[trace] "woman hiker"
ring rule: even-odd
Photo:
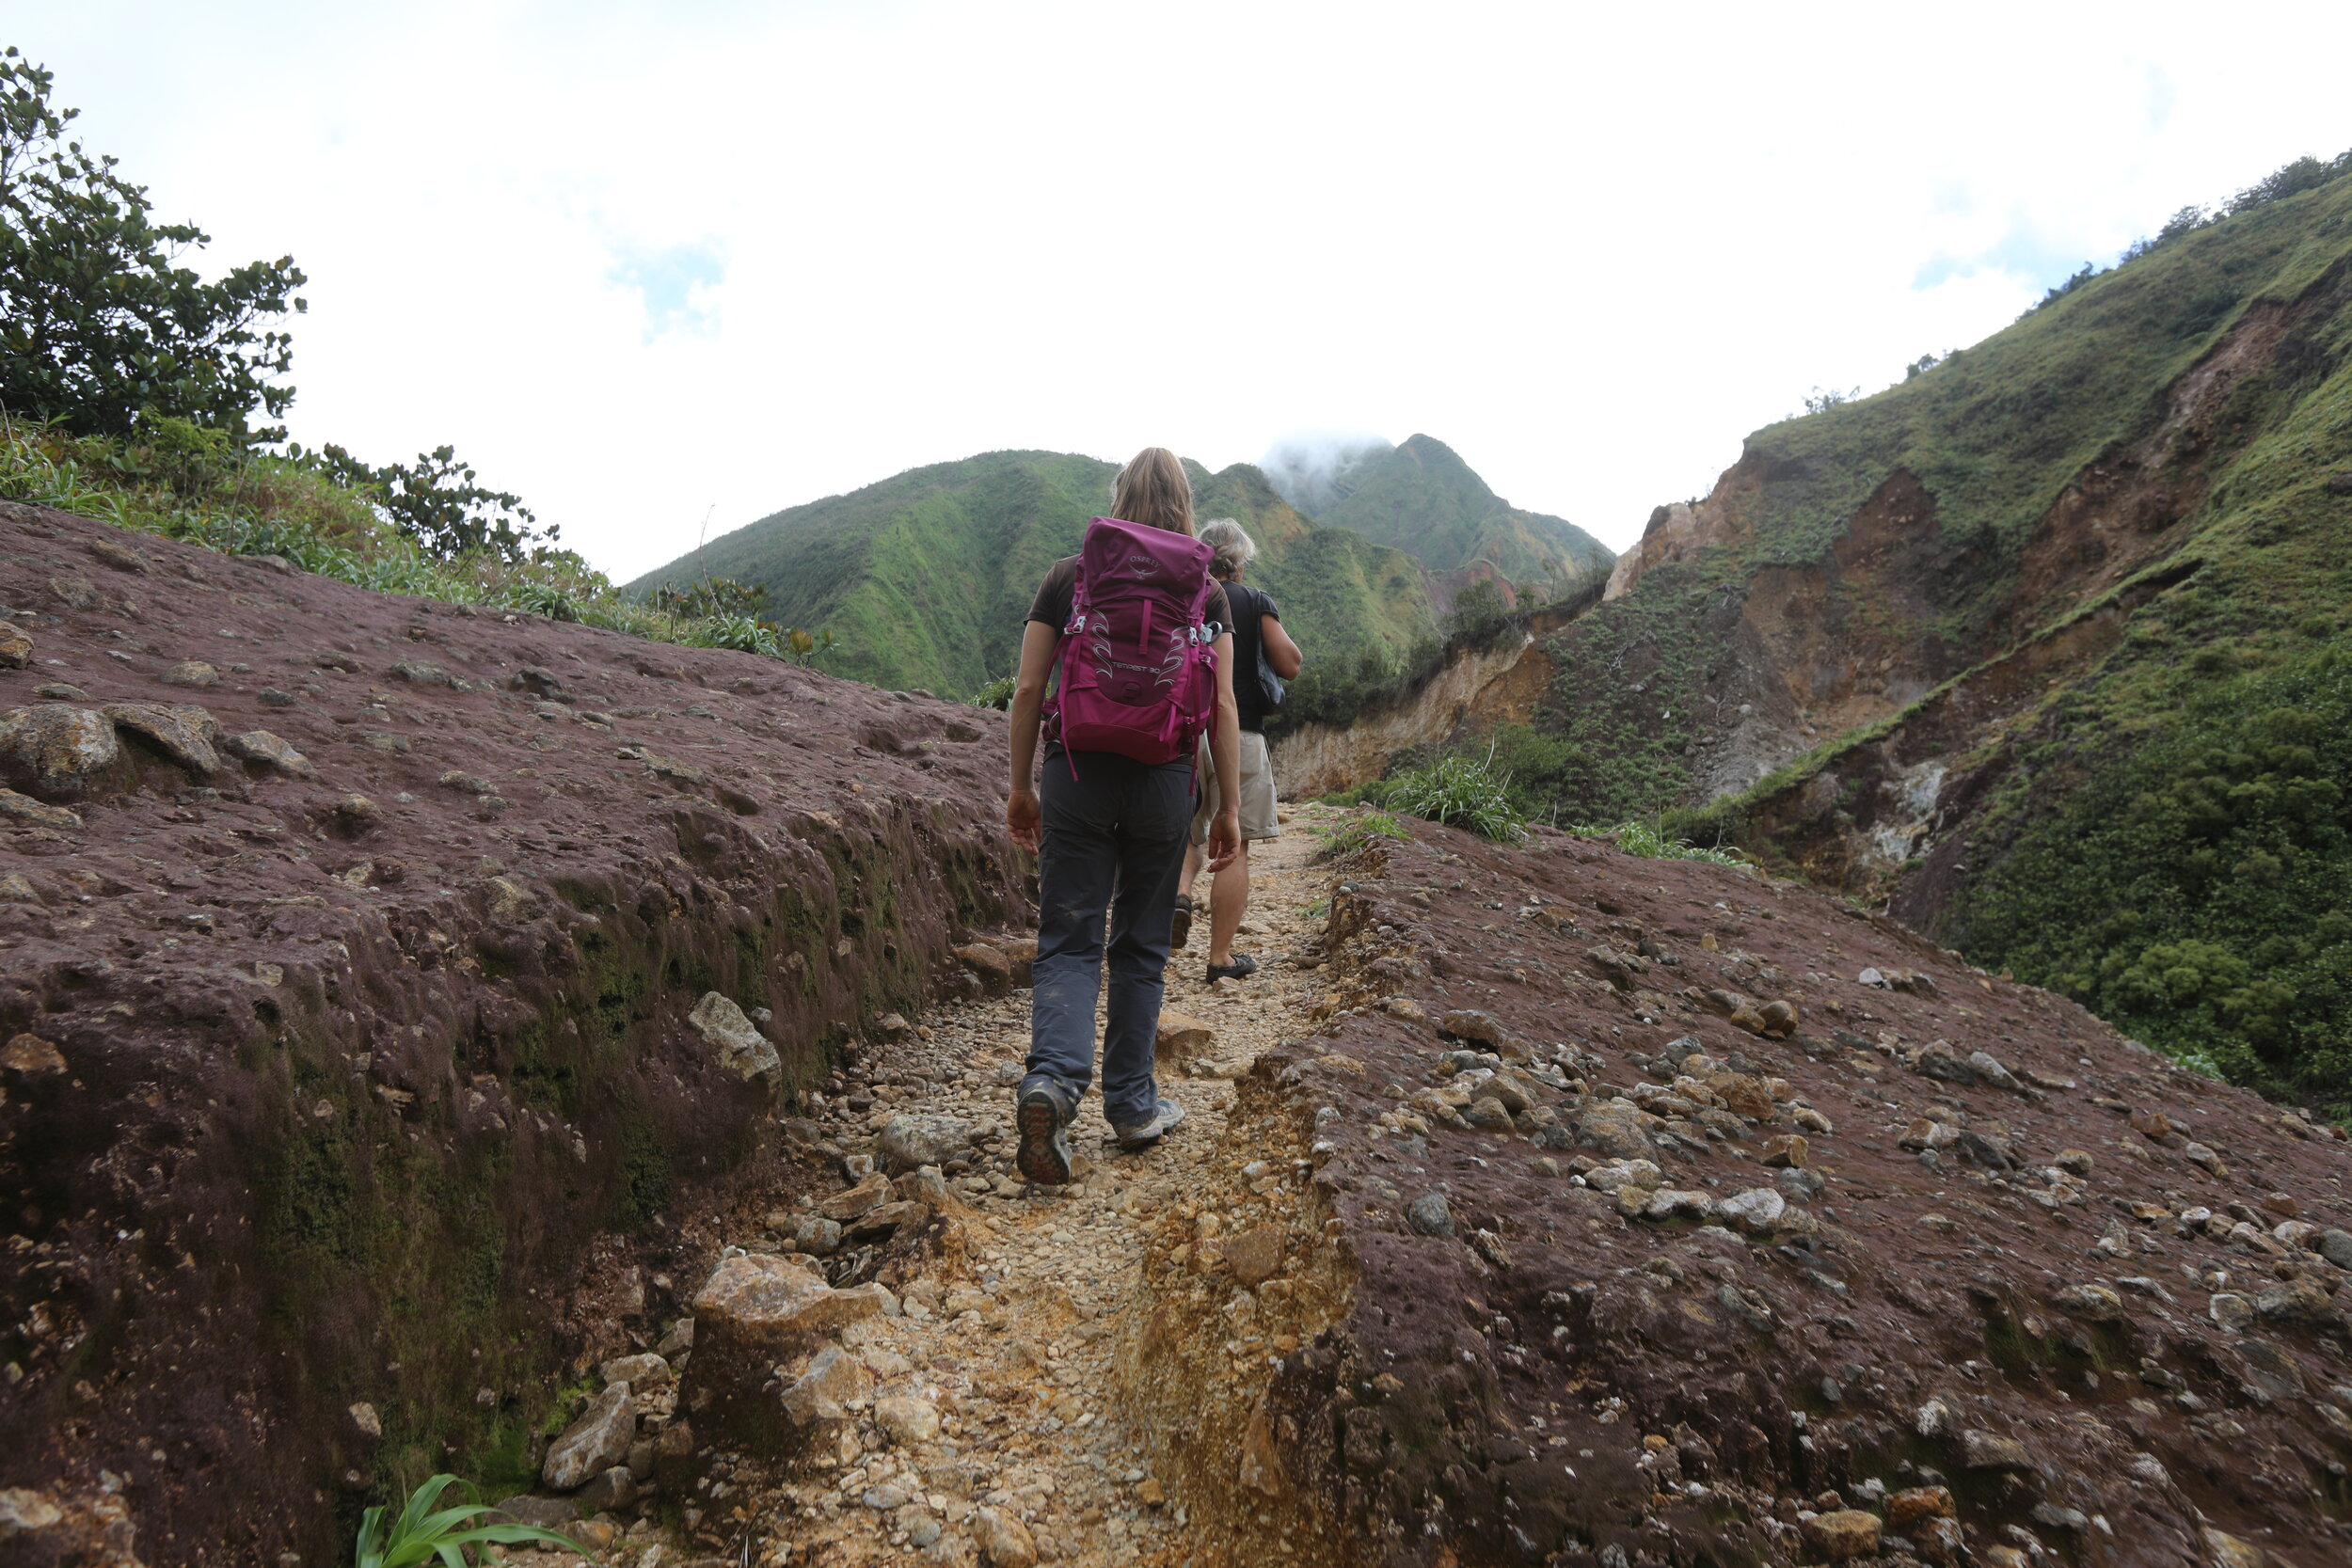
[[[1239,731],[1239,820],[1242,838],[1238,856],[1214,874],[1211,889],[1210,949],[1204,979],[1242,978],[1257,971],[1255,958],[1232,953],[1232,943],[1248,903],[1250,842],[1279,837],[1275,784],[1263,726],[1272,695],[1260,679],[1260,659],[1283,682],[1296,678],[1302,664],[1301,651],[1284,630],[1272,596],[1241,583],[1243,573],[1257,552],[1255,545],[1236,519],[1219,517],[1201,524],[1198,536],[1215,551],[1210,572],[1225,591],[1232,615],[1233,687]],[[1200,868],[1200,848],[1216,811],[1234,797],[1220,792],[1210,779],[1191,830],[1170,946],[1184,947],[1194,911],[1191,892]]]
[[[1040,857],[1038,952],[1033,965],[1032,1043],[1017,1101],[1018,1172],[1039,1185],[1066,1185],[1072,1175],[1066,1132],[1093,1076],[1095,1006],[1104,965],[1106,910],[1110,978],[1102,1054],[1104,1112],[1122,1150],[1147,1148],[1184,1117],[1184,1106],[1159,1092],[1153,1076],[1155,1038],[1178,882],[1196,797],[1196,742],[1204,733],[1223,807],[1210,822],[1206,841],[1213,869],[1225,867],[1239,850],[1237,729],[1230,608],[1222,588],[1207,576],[1211,551],[1194,540],[1190,484],[1175,454],[1156,446],[1140,451],[1118,475],[1110,518],[1090,523],[1081,554],[1057,562],[1041,585],[1028,613],[1011,708],[1009,836]],[[1062,676],[1049,713],[1045,688],[1058,657]],[[1046,742],[1040,787],[1037,751],[1042,719]]]

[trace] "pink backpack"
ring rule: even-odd
[[[1216,693],[1213,635],[1201,620],[1213,587],[1208,572],[1214,551],[1195,537],[1098,516],[1089,523],[1079,555],[1070,618],[1061,631],[1059,689],[1048,705],[1048,735],[1057,735],[1066,752],[1111,752],[1152,766],[1192,757],[1215,713]]]

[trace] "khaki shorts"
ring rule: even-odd
[[[1276,810],[1276,792],[1266,738],[1262,733],[1241,731],[1239,736],[1239,815],[1241,833],[1245,840],[1263,840],[1281,836]],[[1192,822],[1192,840],[1196,845],[1205,843],[1210,824],[1218,808],[1218,790],[1208,739],[1202,738],[1197,760],[1202,785],[1200,799]]]

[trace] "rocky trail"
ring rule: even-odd
[[[1168,1434],[1132,1394],[1149,1351],[1143,1263],[1153,1223],[1243,1180],[1264,1208],[1297,1208],[1304,1166],[1281,1168],[1226,1133],[1234,1080],[1282,1036],[1312,1028],[1318,980],[1290,957],[1314,945],[1329,879],[1310,859],[1320,839],[1304,829],[1333,814],[1314,805],[1284,810],[1286,836],[1258,847],[1250,912],[1238,945],[1265,961],[1248,981],[1201,981],[1206,923],[1172,964],[1162,1034],[1161,1084],[1190,1114],[1156,1149],[1121,1154],[1090,1094],[1071,1136],[1080,1179],[1066,1189],[1033,1188],[1011,1174],[1011,1096],[1028,1043],[1027,992],[951,1006],[902,1026],[791,1124],[803,1148],[838,1168],[834,1189],[778,1195],[756,1223],[733,1229],[668,1361],[644,1353],[607,1364],[608,1386],[636,1381],[635,1478],[610,1412],[594,1407],[556,1447],[549,1472],[593,1442],[620,1472],[591,1485],[589,1499],[619,1505],[579,1526],[577,1498],[510,1498],[509,1511],[608,1545],[597,1560],[639,1565],[696,1560],[784,1563],[1183,1564],[1231,1531],[1192,1518],[1231,1499],[1193,1497],[1168,1475]],[[860,1295],[853,1280],[888,1279],[840,1311],[857,1313],[772,1368],[712,1338],[774,1333],[773,1271],[735,1259],[807,1259],[841,1298]],[[720,1409],[765,1452],[679,1437]],[[692,1451],[691,1480],[660,1509],[661,1453]],[[1240,1266],[1254,1288],[1285,1271],[1271,1255]],[[1237,1359],[1290,1353],[1242,1334],[1232,1348]],[[783,1408],[782,1421],[741,1413],[755,1402]]]

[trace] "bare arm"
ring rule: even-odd
[[[1217,705],[1211,736],[1212,761],[1218,785],[1220,811],[1210,826],[1207,844],[1210,870],[1221,870],[1236,857],[1241,846],[1238,814],[1239,736],[1238,712],[1233,690],[1232,635],[1221,634],[1213,644],[1216,662]]]
[[[1010,784],[1006,810],[1009,833],[1016,845],[1034,853],[1039,847],[1041,816],[1034,784],[1041,703],[1059,633],[1042,622],[1025,622],[1019,666],[1010,709]]]
[[[1267,613],[1261,616],[1261,632],[1262,643],[1266,660],[1278,676],[1286,681],[1295,679],[1303,664],[1302,656],[1297,646],[1288,636],[1278,615]]]

